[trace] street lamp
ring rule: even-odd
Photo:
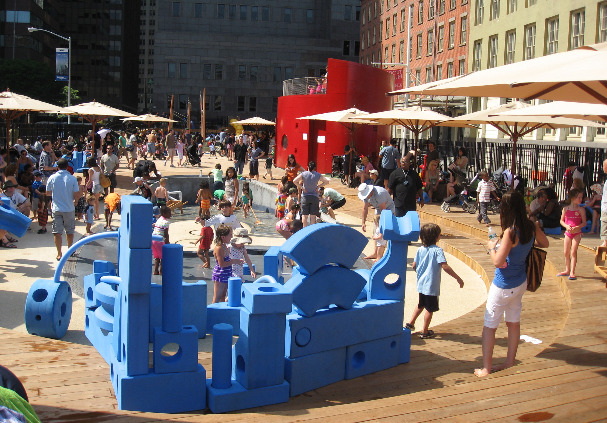
[[[29,27],[28,30],[31,34],[33,32],[40,31],[45,32],[62,39],[68,41],[68,90],[67,107],[71,107],[71,55],[72,51],[71,46],[71,37],[65,37],[58,34],[42,28]],[[71,115],[68,114],[68,125],[71,124]]]

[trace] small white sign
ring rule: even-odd
[[[303,140],[307,140],[308,139],[308,135],[307,133],[303,133]]]
[[[317,139],[317,143],[325,143],[325,136],[318,136]]]

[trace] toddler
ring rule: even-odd
[[[86,194],[86,188],[82,183],[82,179],[81,175],[76,177],[80,191],[79,195],[80,195],[77,203],[75,207],[75,211],[76,217],[79,220],[83,219],[83,216],[87,209],[87,205],[88,201]]]
[[[244,260],[238,259],[230,259],[230,252],[228,247],[232,237],[232,228],[224,224],[220,224],[216,231],[215,245],[213,253],[216,263],[213,271],[212,278],[214,285],[214,290],[213,303],[226,302],[226,297],[228,285],[228,280],[232,275],[232,264],[242,264]]]
[[[199,185],[199,189],[197,194],[196,203],[200,204],[199,212],[199,216],[203,219],[210,219],[210,213],[211,201],[213,196],[210,190],[209,182],[207,180],[203,180]]]
[[[166,186],[167,181],[166,178],[161,178],[159,181],[159,186],[155,189],[154,196],[156,199],[156,203],[159,207],[164,206],[167,204],[168,199],[168,195],[167,191]]]
[[[283,187],[283,188],[279,193],[275,201],[276,208],[275,209],[275,217],[279,219],[283,219],[285,215],[286,201],[288,196],[287,193],[288,192],[286,187]]]
[[[243,185],[241,199],[242,205],[242,209],[244,214],[244,218],[247,218],[247,213],[251,210],[252,202],[252,195],[249,184],[248,182],[244,182]]]
[[[234,237],[231,241],[230,254],[230,260],[235,261],[236,259],[243,260],[247,263],[250,270],[250,276],[255,279],[256,275],[254,269],[244,244],[251,244],[252,241],[246,228],[238,228],[233,231]],[[232,276],[240,278],[242,281],[244,275],[243,268],[243,264],[238,264],[234,262],[232,265]]]
[[[153,235],[163,236],[163,241],[152,241],[152,248],[153,256],[155,260],[154,275],[160,275],[161,270],[162,250],[163,245],[169,243],[169,227],[171,215],[171,209],[166,206],[162,206],[160,209],[160,218],[153,224]]]
[[[89,195],[86,200],[86,207],[84,213],[84,220],[86,224],[86,235],[92,235],[93,233],[91,227],[94,222],[95,208],[95,198],[93,195]]]
[[[39,205],[40,192],[38,190],[42,185],[42,173],[37,170],[33,172],[34,180],[32,184],[32,203],[33,219],[37,219],[37,212]]]
[[[480,174],[481,181],[479,181],[477,189],[477,197],[479,205],[479,213],[476,220],[480,223],[482,221],[486,224],[490,224],[491,222],[487,215],[487,209],[489,204],[491,200],[491,196],[496,197],[495,190],[496,190],[495,186],[492,181],[489,180],[489,175],[487,171],[481,171]]]
[[[213,228],[209,226],[204,226],[204,220],[199,217],[196,218],[196,222],[201,224],[202,226],[199,239],[193,243],[194,245],[199,244],[197,252],[197,256],[203,261],[202,268],[210,268],[210,262],[209,251],[214,235]]]
[[[564,239],[565,271],[558,273],[557,276],[568,276],[568,280],[576,280],[575,269],[577,262],[577,252],[582,234],[581,230],[586,224],[586,216],[585,209],[579,206],[583,199],[583,192],[576,188],[574,188],[569,191],[568,201],[569,205],[563,208],[561,216],[560,223],[566,230]]]
[[[39,195],[38,216],[38,221],[40,228],[37,232],[39,234],[43,234],[47,232],[47,228],[46,227],[48,222],[49,206],[50,201],[46,194],[46,186],[40,186],[37,191]]]
[[[113,214],[116,209],[120,214],[120,201],[121,197],[116,193],[110,193],[105,197],[104,202],[104,212],[106,223],[104,229],[108,231],[112,231],[114,230],[111,225]]]

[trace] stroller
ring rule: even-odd
[[[451,206],[461,206],[464,211],[472,214],[476,213],[478,206],[476,201],[477,193],[477,188],[479,181],[478,175],[471,181],[469,183],[467,179],[463,179],[461,184],[456,185],[456,190],[460,190],[459,194],[455,194],[445,198],[441,206],[442,210],[447,213],[451,211]]]
[[[194,143],[186,148],[186,160],[183,165],[183,166],[187,166],[188,164],[192,166],[200,166],[201,164],[201,160],[198,156],[197,145]]]

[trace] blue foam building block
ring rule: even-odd
[[[166,332],[157,327],[155,330],[153,350],[154,373],[165,373],[188,372],[195,371],[198,364],[198,337],[197,330],[191,326],[184,326],[180,332]],[[162,351],[168,344],[176,344],[179,348],[175,352],[167,350]]]
[[[85,308],[85,335],[101,356],[108,364],[111,362],[111,358],[112,332],[104,331],[100,328],[96,321],[95,315],[94,315],[96,308]]]
[[[401,341],[401,335],[399,335],[383,338],[349,346],[347,348],[345,375],[345,379],[351,379],[393,367],[398,365],[399,355],[400,350],[399,345]]]
[[[404,217],[397,217],[389,210],[383,210],[380,216],[380,231],[384,239],[387,241],[393,240],[398,241],[417,241],[419,237],[420,226],[419,215],[417,212],[413,211],[408,212]]]
[[[592,227],[592,221],[588,219],[586,224],[582,229],[581,227],[581,232],[584,233],[589,233]]]
[[[203,281],[199,281],[194,283],[183,282],[183,305],[182,310],[183,324],[189,326],[194,326],[197,330],[199,338],[205,338],[207,331],[207,284]],[[162,287],[158,284],[152,283],[150,293],[150,342],[154,341],[154,328],[161,326],[162,320]]]
[[[127,376],[121,363],[114,361],[110,367],[110,373],[119,409],[124,410],[140,411],[160,413],[180,413],[206,409],[206,370],[198,363],[196,371],[190,372],[156,374],[152,373],[138,376]]]
[[[232,387],[225,389],[216,389],[212,387],[212,380],[208,379],[206,383],[207,391],[207,400],[208,408],[214,413],[222,413],[273,404],[283,403],[289,401],[289,385],[286,381],[277,385],[254,389],[246,389],[235,380],[232,380]]]
[[[365,279],[366,283],[365,285],[359,294],[357,298],[357,301],[367,301],[368,286],[370,278],[371,270],[369,269],[355,269],[357,270],[353,270],[360,275]]]
[[[129,293],[134,294],[149,294],[150,288],[150,284],[152,273],[152,252],[151,248],[145,249],[134,249],[122,248],[119,252],[119,274],[123,281],[128,281],[127,288]]]
[[[95,319],[95,324],[102,329],[108,331],[113,331],[114,327],[114,319],[113,315],[109,314],[107,310],[100,306],[95,309],[93,314]]]
[[[309,225],[291,236],[280,248],[280,252],[296,261],[302,273],[311,274],[327,264],[337,264],[343,267],[349,268],[353,267],[360,254],[363,250],[367,243],[367,238],[356,230],[347,226],[335,224],[325,224],[321,225]]]
[[[282,276],[283,260],[282,254],[280,252],[280,246],[271,246],[264,255],[264,261],[263,259],[264,266],[263,273],[270,276],[274,277],[279,283],[284,284],[284,277]]]
[[[343,308],[350,308],[365,286],[366,281],[360,274],[349,269],[334,265],[328,265],[319,269],[311,275],[307,275],[299,273],[293,276],[285,283],[284,287],[285,291],[293,293],[293,303],[301,314],[310,317],[318,310],[322,308],[326,308],[333,304]]]
[[[121,224],[119,230],[119,236],[121,244],[121,249],[146,249],[151,248],[151,231],[153,214],[152,211],[152,203],[141,196],[126,195],[121,197]]]
[[[125,364],[125,371],[128,376],[147,374],[149,369],[149,295],[143,294],[131,294],[130,296],[126,290],[121,291],[121,295],[120,342],[121,359]]]
[[[99,282],[95,287],[95,291],[97,300],[108,313],[112,316],[114,315],[113,312],[114,306],[117,296],[117,286],[109,284],[104,282]]]
[[[114,276],[116,275],[116,269],[114,265],[111,261],[99,260],[95,260],[93,263],[93,273],[96,274],[106,274]]]
[[[247,389],[251,389],[280,384],[284,379],[284,365],[285,349],[283,336],[285,332],[285,314],[269,314],[257,315],[251,314],[246,310],[241,310],[239,338],[233,348],[235,359],[234,364],[236,380]]]
[[[6,230],[20,238],[24,236],[31,224],[32,220],[20,212],[3,203],[0,203],[0,229]]]
[[[45,337],[59,339],[63,337],[67,331],[71,317],[72,309],[72,291],[70,285],[63,280],[58,283],[53,280],[37,279],[30,288],[26,298],[24,316],[27,331],[31,334]]]
[[[293,396],[337,382],[345,379],[346,355],[346,348],[340,348],[296,358],[285,358],[285,379],[289,382],[290,388],[290,395]]]
[[[295,313],[287,314],[287,330],[285,336],[285,349],[287,357],[294,358],[361,343],[390,336],[399,335],[402,330],[404,307],[403,301],[377,300],[368,301],[354,304],[351,309],[342,309],[334,306],[319,311],[312,317],[303,317]]]
[[[400,364],[407,363],[410,361],[411,339],[411,332],[409,329],[403,328],[403,331],[401,335],[399,355],[398,362]]]
[[[207,306],[206,327],[206,334],[212,334],[213,326],[220,323],[226,323],[232,325],[237,330],[240,326],[240,314],[242,307],[230,307],[226,302],[210,304]]]
[[[242,292],[241,301],[244,308],[255,314],[263,314],[288,313],[292,310],[293,296],[283,285],[276,283],[266,283],[255,282],[242,285]]]
[[[85,307],[96,307],[100,305],[100,303],[97,298],[96,285],[100,283],[102,277],[112,276],[115,277],[116,273],[113,263],[102,261],[95,261],[93,267],[94,273],[85,276],[83,282],[83,287],[85,295]]]
[[[560,235],[561,233],[561,227],[559,226],[560,227],[550,228],[543,228],[545,234],[550,235]]]

